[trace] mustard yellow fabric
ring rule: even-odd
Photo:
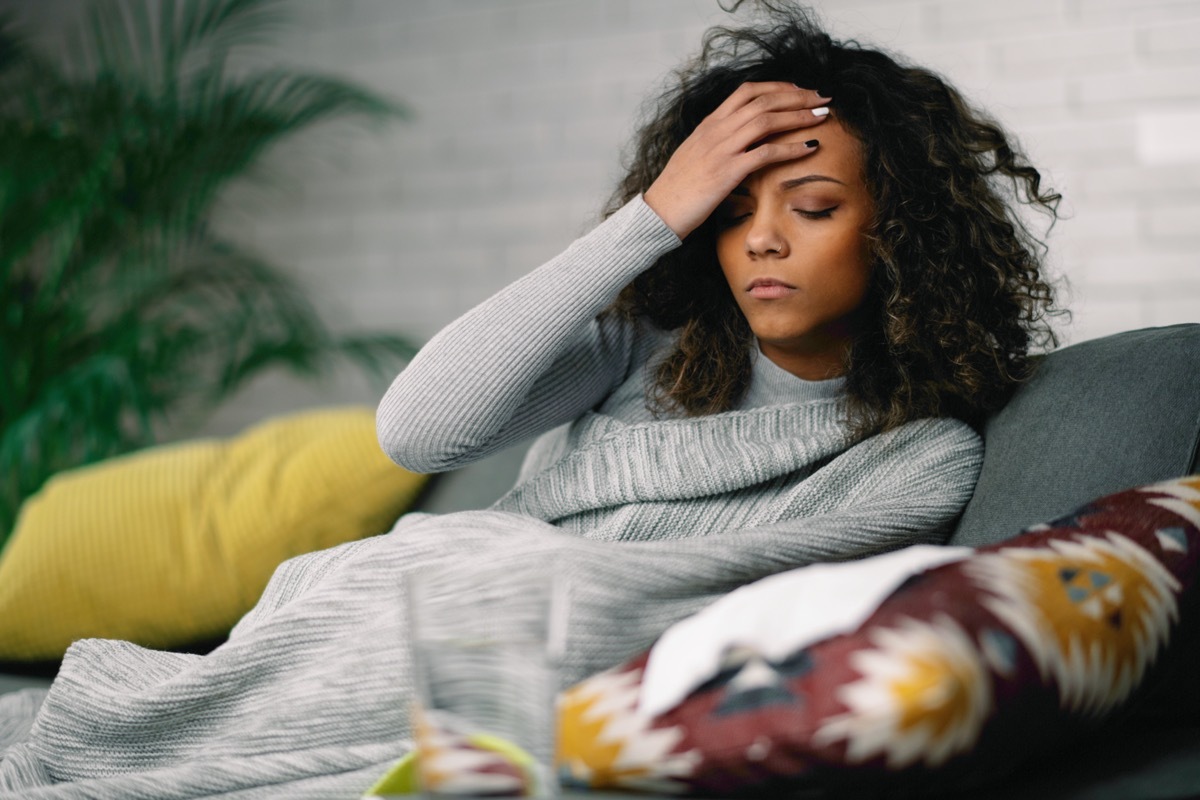
[[[0,660],[28,661],[60,658],[73,640],[94,637],[127,639],[150,647],[169,648],[221,637],[256,602],[276,566],[290,557],[385,531],[410,506],[427,478],[396,467],[378,448],[372,409],[338,408],[275,418],[228,440],[204,440],[154,448],[58,475],[25,503],[0,562]]]

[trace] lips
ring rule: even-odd
[[[756,299],[777,299],[788,296],[796,291],[796,287],[774,278],[765,277],[753,279],[747,288],[747,294]]]

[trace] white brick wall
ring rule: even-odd
[[[354,77],[409,104],[415,119],[374,134],[355,133],[346,141],[330,131],[273,159],[283,189],[241,192],[229,199],[228,227],[261,252],[304,278],[334,326],[387,326],[422,339],[489,293],[548,258],[590,225],[619,171],[618,152],[630,133],[639,104],[681,58],[695,48],[705,27],[723,16],[715,0],[295,0],[295,26],[280,39],[283,61]],[[1200,113],[1200,0],[825,0],[815,5],[837,35],[859,37],[937,68],[1010,126],[1065,196],[1068,217],[1053,230],[1051,266],[1066,276],[1075,320],[1064,330],[1070,342],[1126,329],[1200,319],[1200,155],[1168,153],[1147,120]],[[223,432],[282,409],[345,400],[372,402],[376,393],[348,373],[325,387],[299,387],[281,376],[263,380],[220,413],[208,428]],[[53,28],[76,7],[70,0],[0,0],[0,9],[13,8]]]

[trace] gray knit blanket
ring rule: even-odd
[[[289,560],[278,569],[257,606],[239,622],[227,642],[207,656],[157,652],[119,641],[87,640],[73,644],[52,687],[0,697],[0,798],[356,798],[409,748],[409,675],[402,588],[406,571],[430,564],[457,564],[465,592],[472,589],[474,564],[505,565],[513,593],[541,570],[566,573],[572,586],[568,657],[560,680],[565,686],[647,648],[664,629],[742,583],[816,561],[860,557],[918,542],[938,542],[970,496],[982,456],[978,437],[960,422],[920,421],[847,448],[833,403],[812,403],[629,426],[590,416],[561,435],[574,437],[564,455],[487,511],[403,517],[390,533]]]

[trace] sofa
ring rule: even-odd
[[[1200,323],[1126,332],[1065,347],[1041,358],[1035,376],[984,426],[985,456],[978,486],[947,543],[980,547],[1008,541],[1029,527],[1057,519],[1104,495],[1200,472]],[[989,789],[972,788],[970,797],[1067,799],[1187,798],[1200,796],[1200,680],[1200,600],[1193,589],[1181,616],[1182,622],[1142,697],[1111,717],[1106,725],[1058,745]],[[438,513],[486,506],[512,484],[525,449],[518,446],[433,483],[423,506]],[[848,793],[851,797],[868,796],[865,786]]]
[[[1103,495],[1200,472],[1200,323],[1131,331],[1066,347],[1041,358],[1035,377],[984,425],[986,452],[978,487],[949,539],[950,544],[980,547],[1008,540],[1030,526],[1057,518]],[[1200,683],[1194,679],[1200,664],[1200,604],[1194,591],[1184,598],[1180,624],[1146,691],[1097,731],[1052,748],[1011,777],[971,796],[989,798],[1177,798],[1200,796]],[[417,509],[437,513],[484,507],[505,491],[515,479],[525,448],[519,445],[454,473],[436,477],[418,497]],[[0,691],[45,683],[49,677],[0,676]]]

